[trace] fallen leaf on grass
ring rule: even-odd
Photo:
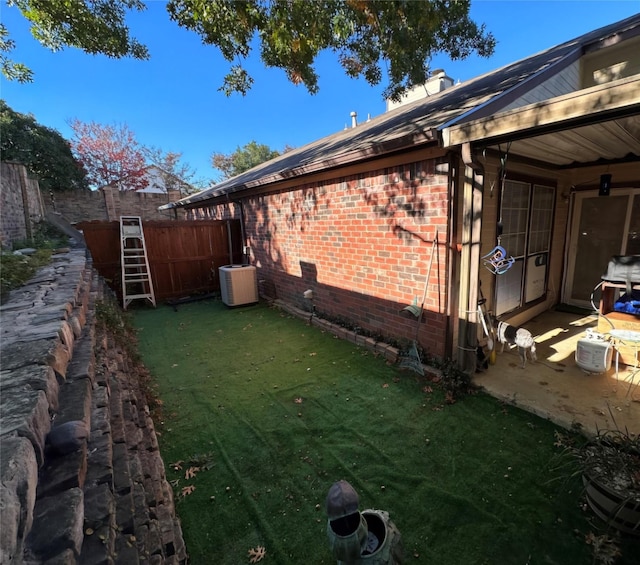
[[[183,487],[181,491],[182,496],[185,497],[188,495],[192,494],[195,490],[196,487],[193,485],[190,485]]]
[[[193,467],[197,467],[199,471],[206,471],[212,469],[216,463],[213,460],[214,456],[213,452],[206,453],[194,455],[189,458],[189,465]]]
[[[315,352],[311,352],[313,353],[309,353],[309,356],[315,356],[318,354]]]
[[[432,393],[433,391],[433,390],[430,386],[426,386],[421,390],[425,393]]]
[[[185,471],[185,479],[188,479],[195,478],[196,473],[200,470],[199,467],[191,467]]]
[[[180,460],[175,462],[170,465],[173,469],[175,471],[183,470],[182,469],[182,465],[184,461],[182,460]]]
[[[302,404],[303,400],[303,398],[302,397],[298,397],[294,399],[294,402],[297,404]]]
[[[262,560],[266,554],[266,549],[262,546],[257,546],[256,548],[252,548],[248,550],[248,555],[250,559],[250,563],[256,563]]]
[[[389,388],[389,384],[388,383],[384,383],[382,386],[382,388]]]

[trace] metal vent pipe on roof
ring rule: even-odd
[[[351,127],[354,128],[357,126],[357,112],[353,111],[350,113],[351,119]]]

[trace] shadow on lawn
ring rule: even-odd
[[[133,313],[142,359],[151,374],[163,406],[163,421],[157,422],[162,455],[178,501],[177,507],[192,563],[234,564],[249,561],[249,551],[265,547],[264,563],[311,564],[335,563],[328,546],[324,501],[330,486],[340,478],[349,481],[360,494],[361,507],[387,510],[403,536],[406,562],[447,564],[470,563],[590,563],[589,534],[598,532],[581,508],[582,487],[578,481],[551,481],[555,425],[479,393],[447,405],[445,391],[428,378],[401,371],[382,358],[265,304],[230,309],[214,299],[178,308],[137,309]],[[629,540],[618,563],[629,563],[639,544]]]

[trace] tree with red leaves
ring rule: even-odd
[[[145,175],[146,161],[143,148],[137,141],[134,134],[126,124],[120,125],[104,125],[93,122],[86,123],[74,118],[69,124],[74,133],[71,145],[73,153],[85,168],[90,186],[96,188],[108,185],[115,185],[121,190],[143,190],[148,184]]]

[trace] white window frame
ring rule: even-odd
[[[556,187],[550,184],[526,180],[507,179],[504,183],[500,205],[500,217],[502,221],[502,234],[498,234],[498,242],[515,261],[511,269],[500,275],[496,275],[495,300],[496,315],[501,315],[521,309],[544,298],[546,293],[553,227],[553,219],[555,211]]]

